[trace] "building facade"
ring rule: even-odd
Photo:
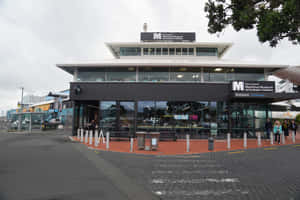
[[[271,103],[273,102],[297,98],[298,93],[286,94],[275,92],[275,84],[271,81],[267,81],[267,77],[278,70],[288,67],[287,65],[270,65],[221,59],[232,43],[214,43],[196,42],[195,33],[142,32],[140,42],[124,43],[105,43],[115,59],[96,62],[56,64],[58,67],[73,75],[74,79],[70,84],[70,99],[73,103],[73,135],[80,128],[88,127],[92,120],[96,120],[99,128],[109,132],[113,135],[123,135],[134,136],[137,131],[158,131],[163,135],[176,134],[179,138],[188,133],[193,138],[205,138],[212,133],[222,138],[229,132],[235,137],[239,137],[245,132],[254,137],[257,131],[262,131],[267,117],[271,118]]]

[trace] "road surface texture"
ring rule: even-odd
[[[25,134],[0,133],[0,199],[33,200],[66,200],[99,199],[103,200],[110,199],[116,200],[137,199],[141,200],[148,199],[179,200],[190,199],[278,199],[288,200],[300,199],[300,145],[293,145],[244,150],[240,151],[207,153],[196,155],[164,156],[152,155],[140,155],[92,150],[81,144],[71,142],[67,136],[54,132],[47,132],[43,133]]]
[[[86,200],[93,199],[97,200],[140,199],[158,199],[154,194],[140,186],[135,184],[130,178],[126,176],[115,167],[98,157],[96,153],[86,148],[85,146],[73,143],[68,138],[68,137],[58,133],[51,133],[44,133],[25,134],[3,133],[0,134],[0,200]]]

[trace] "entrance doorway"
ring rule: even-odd
[[[105,131],[109,131],[114,134],[119,135],[132,135],[134,134],[135,124],[135,102],[133,101],[101,101],[100,104],[100,113],[101,117],[100,122],[100,128],[101,128]]]

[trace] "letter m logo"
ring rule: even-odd
[[[153,33],[153,39],[156,40],[161,40],[162,38],[161,33]]]
[[[232,91],[244,91],[244,82],[242,81],[233,81],[232,84]]]

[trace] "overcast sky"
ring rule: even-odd
[[[207,20],[203,11],[205,0],[191,0],[187,1],[175,0],[73,0],[0,0],[0,111],[16,107],[21,95],[20,86],[25,87],[25,94],[45,95],[50,91],[67,89],[72,78],[69,74],[57,68],[54,64],[69,62],[98,60],[112,58],[103,42],[132,42],[139,41],[139,36],[144,22],[148,23],[148,31],[191,31],[196,32],[196,38],[198,42],[212,41],[233,42],[234,46],[226,54],[223,58],[247,60],[267,63],[296,65],[300,64],[299,47],[291,44],[287,41],[283,41],[276,48],[272,48],[265,44],[259,43],[256,36],[256,31],[250,31],[234,32],[230,27],[218,37],[207,32]]]

